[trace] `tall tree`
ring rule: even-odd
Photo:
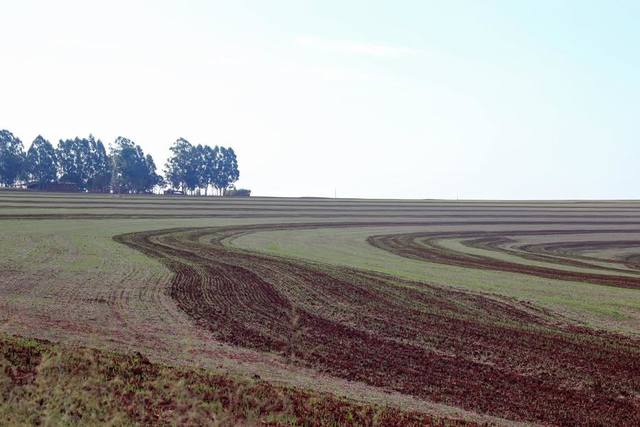
[[[205,195],[208,194],[209,187],[215,188],[219,194],[223,194],[224,190],[239,179],[239,174],[237,158],[233,148],[213,147],[200,145],[194,146],[185,139],[180,138],[171,147],[171,155],[166,165],[165,170],[167,181],[173,188],[182,190],[186,193],[191,192],[196,188],[204,190]]]
[[[56,151],[56,155],[58,162],[59,173],[61,182],[67,182],[76,184],[80,190],[86,190],[87,184],[90,174],[90,148],[89,139],[73,138],[75,139],[60,140]]]
[[[7,186],[11,186],[15,184],[17,179],[23,174],[23,168],[25,159],[23,145],[20,139],[16,137],[8,130],[0,130],[0,185]]]
[[[202,179],[205,190],[205,195],[207,195],[209,187],[214,187],[215,182],[219,167],[219,151],[218,147],[212,148],[209,146],[203,146],[202,161],[203,163],[202,167],[203,175]]]
[[[147,177],[145,183],[144,192],[152,191],[156,186],[164,186],[164,181],[162,176],[158,175],[156,166],[152,156],[148,153],[145,158],[146,171]]]
[[[88,155],[87,174],[87,188],[89,191],[100,192],[108,192],[110,188],[111,174],[111,162],[106,152],[104,145],[99,139],[97,140],[91,135],[89,135],[88,142]]]
[[[167,180],[173,188],[179,189],[186,193],[188,191],[193,191],[198,185],[200,181],[199,172],[197,150],[190,142],[183,138],[179,138],[170,148],[172,154],[167,163],[165,169],[165,173]]]
[[[199,144],[193,149],[192,160],[194,161],[195,165],[197,180],[197,187],[204,190],[205,195],[207,195],[209,186],[211,183],[211,175],[209,158],[211,154],[211,148],[208,146],[204,146]]]
[[[75,183],[79,189],[100,192],[109,192],[110,176],[111,178],[110,163],[106,151],[102,142],[91,135],[87,138],[77,138],[64,140],[60,140],[56,153],[60,177],[60,181]]]
[[[151,155],[145,156],[142,148],[129,139],[122,137],[118,137],[111,148],[112,170],[112,186],[114,192],[123,193],[139,193],[148,192],[161,183],[161,178],[157,175],[155,163]]]
[[[27,173],[29,180],[36,182],[41,190],[48,184],[57,181],[57,162],[55,150],[52,144],[39,134],[32,143],[26,155],[26,164],[25,169]]]
[[[231,148],[220,147],[219,164],[219,171],[217,175],[217,187],[221,194],[231,185],[239,179],[240,174],[236,155],[233,149]]]

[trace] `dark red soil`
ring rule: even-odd
[[[367,241],[372,245],[404,257],[470,268],[505,271],[509,272],[527,274],[545,278],[578,282],[584,282],[615,287],[640,289],[640,276],[636,277],[611,274],[601,274],[580,272],[527,264],[507,261],[474,254],[469,254],[444,248],[437,244],[437,240],[457,238],[468,239],[468,245],[495,249],[498,245],[506,243],[509,235],[567,234],[596,233],[598,231],[572,230],[560,230],[551,232],[538,230],[534,231],[489,232],[449,232],[427,233],[411,233],[370,236]],[[521,257],[567,265],[618,272],[634,273],[633,271],[604,267],[577,260],[561,260],[556,257],[531,253],[523,255],[518,253]],[[613,230],[604,230],[603,233],[611,233]],[[602,246],[606,247],[607,242],[602,242]],[[512,252],[502,248],[503,252]]]
[[[336,376],[398,391],[429,400],[510,419],[561,425],[640,425],[640,342],[636,339],[598,332],[569,325],[560,318],[527,304],[399,279],[380,274],[267,256],[222,246],[223,239],[258,229],[273,229],[280,226],[269,225],[214,229],[165,230],[124,235],[115,238],[163,261],[175,272],[170,293],[179,306],[218,338],[232,344],[281,354],[291,361]],[[420,258],[424,245],[407,254]],[[405,255],[399,243],[393,249]],[[437,252],[432,257],[448,257]],[[395,244],[392,237],[385,241]]]
[[[600,240],[596,241],[561,242],[521,245],[520,249],[528,253],[545,255],[550,254],[554,256],[570,257],[577,260],[594,261],[604,261],[596,257],[582,255],[583,251],[595,250],[640,248],[640,240],[629,240],[619,239],[621,240],[605,241]],[[635,270],[640,270],[640,265],[632,260],[638,255],[631,255],[618,258],[604,260],[611,263],[624,265]]]

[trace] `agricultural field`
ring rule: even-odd
[[[0,366],[6,374],[0,384],[0,422],[58,422],[84,424],[115,419],[124,424],[197,423],[212,419],[221,424],[332,425],[639,425],[640,415],[640,201],[475,201],[177,197],[0,192]],[[98,405],[88,398],[103,395],[110,404]],[[59,388],[87,389],[81,397]]]

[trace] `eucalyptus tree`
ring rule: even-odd
[[[219,154],[219,168],[217,176],[216,189],[217,187],[222,195],[225,190],[239,179],[240,174],[236,155],[233,148],[220,147]]]
[[[179,189],[186,193],[189,191],[193,192],[198,186],[201,181],[200,173],[198,149],[191,144],[190,142],[183,138],[179,138],[170,148],[172,154],[169,159],[165,168],[165,173],[167,180],[173,188]]]
[[[0,185],[5,186],[13,186],[16,182],[24,173],[25,156],[22,141],[7,130],[0,130]]]
[[[95,192],[109,192],[110,188],[111,174],[111,163],[103,143],[98,139],[97,141],[91,134],[88,139],[88,164],[86,165],[87,179],[87,190]]]
[[[173,188],[181,190],[186,194],[197,189],[203,190],[206,196],[210,187],[214,187],[220,196],[232,183],[238,180],[239,174],[237,158],[233,149],[218,146],[212,147],[200,144],[195,146],[183,138],[179,138],[170,148],[171,154],[165,167],[166,182]]]
[[[112,145],[110,152],[112,173],[111,184],[114,193],[143,193],[152,191],[154,187],[161,183],[161,177],[157,176],[155,163],[151,155],[145,155],[141,147],[128,138],[122,137],[118,137]]]
[[[39,134],[34,140],[27,152],[25,169],[28,179],[33,182],[37,183],[38,187],[42,189],[48,184],[56,182],[57,178],[57,161],[55,149],[51,143]]]

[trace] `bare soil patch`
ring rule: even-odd
[[[312,368],[339,377],[393,390],[477,412],[516,420],[566,425],[611,423],[624,425],[640,423],[640,342],[635,339],[577,327],[552,314],[521,303],[399,279],[376,273],[307,263],[227,248],[221,242],[238,234],[276,226],[249,226],[220,229],[171,230],[123,235],[117,239],[165,262],[176,274],[171,286],[171,295],[182,309],[220,340],[239,346],[285,355],[294,364]]]

